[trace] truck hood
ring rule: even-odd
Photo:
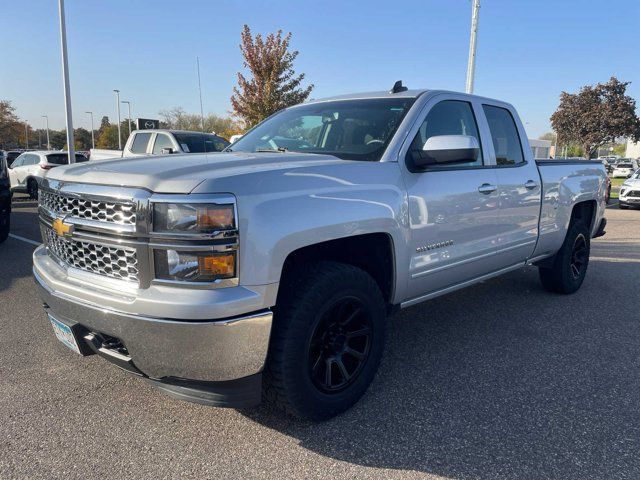
[[[295,169],[344,162],[336,157],[327,155],[291,153],[219,153],[122,158],[116,160],[94,161],[58,167],[48,172],[47,178],[69,182],[142,188],[158,193],[189,193],[204,181],[268,171]]]

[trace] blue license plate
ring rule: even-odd
[[[62,342],[66,346],[77,353],[81,354],[77,341],[70,327],[62,322],[56,319],[49,314],[48,317],[52,325],[55,334],[58,340]]]

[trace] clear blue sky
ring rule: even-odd
[[[94,110],[97,123],[102,115],[116,116],[113,88],[119,88],[123,99],[132,101],[133,116],[157,118],[159,110],[179,106],[194,113],[199,111],[195,57],[200,55],[205,113],[225,114],[230,108],[229,100],[242,59],[238,47],[241,26],[248,23],[255,32],[267,33],[280,29],[293,32],[292,47],[301,51],[295,66],[316,86],[312,96],[316,98],[344,93],[385,89],[401,78],[407,86],[464,90],[471,10],[470,0],[351,0],[295,1],[273,0],[218,1],[190,0],[66,0],[67,24],[74,126],[90,126],[86,110]],[[475,93],[511,101],[518,109],[532,138],[549,130],[549,117],[556,107],[561,90],[574,91],[583,85],[607,80],[612,75],[632,83],[628,92],[640,102],[640,0],[481,0]],[[41,114],[48,113],[52,129],[65,126],[56,0],[0,0],[2,39],[0,43],[0,99],[12,100],[19,116],[37,127],[42,125]]]

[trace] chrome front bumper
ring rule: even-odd
[[[151,379],[161,380],[171,378],[210,382],[225,382],[245,377],[261,372],[267,356],[272,320],[272,311],[265,309],[254,313],[213,320],[180,320],[132,314],[113,309],[72,296],[55,288],[54,282],[47,282],[47,272],[38,261],[38,249],[34,255],[34,276],[42,298],[52,316],[69,325],[80,324],[85,330],[114,337],[122,341],[129,353],[132,362],[138,370]]]

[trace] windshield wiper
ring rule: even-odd
[[[282,147],[278,147],[274,149],[266,148],[260,148],[255,150],[256,153],[269,153],[267,152],[276,153],[281,153],[288,152],[287,148]]]

